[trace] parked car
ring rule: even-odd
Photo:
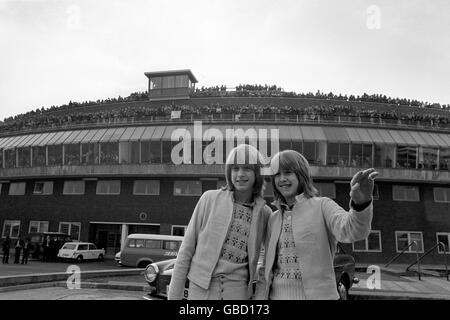
[[[120,265],[121,265],[121,261],[120,254],[121,256],[121,251],[120,251],[115,254],[115,258],[114,258],[116,262]]]
[[[67,259],[76,260],[77,262],[81,262],[85,260],[103,260],[105,254],[105,250],[96,248],[95,244],[87,242],[67,242],[59,251],[57,257],[64,260]]]
[[[31,254],[32,258],[37,259],[42,258],[43,253],[43,249],[42,245],[47,236],[50,236],[51,243],[55,243],[59,247],[53,248],[55,249],[48,253],[52,256],[49,257],[50,260],[55,260],[59,249],[67,242],[72,241],[71,236],[67,234],[63,233],[55,232],[34,232],[29,234],[31,245],[32,243],[33,250]]]
[[[166,299],[169,286],[176,258],[149,264],[144,272],[144,276],[150,287],[150,292],[143,298],[148,299],[155,297]],[[334,260],[334,268],[338,293],[341,300],[348,300],[349,297],[348,292],[352,285],[358,283],[359,279],[355,277],[355,259],[350,255],[345,253],[341,246],[338,245]],[[184,292],[184,298],[188,297],[189,280],[186,280]]]
[[[183,238],[182,236],[178,236],[155,234],[130,234],[127,238],[123,247],[120,252],[119,263],[124,266],[143,268],[147,267],[151,263],[167,259],[172,257],[176,257],[182,242]]]

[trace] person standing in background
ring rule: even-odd
[[[16,242],[15,247],[15,257],[14,264],[16,264],[20,263],[20,256],[23,245],[23,241],[20,236],[19,237]]]
[[[11,241],[9,236],[6,236],[6,239],[4,240],[2,245],[3,253],[2,263],[7,264],[8,264],[9,256]]]
[[[29,253],[32,248],[30,247],[32,247],[29,236],[27,237],[24,243],[23,248],[22,260],[21,264],[26,264],[28,263],[28,259]]]

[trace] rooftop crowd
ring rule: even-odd
[[[319,91],[315,94],[298,94],[291,92],[286,92],[278,86],[258,85],[239,85],[232,91],[227,91],[226,86],[203,88],[198,89],[191,95],[195,97],[226,96],[274,97],[278,96],[312,98],[322,100],[336,100],[335,104],[331,106],[318,103],[310,106],[301,108],[278,104],[246,104],[218,103],[197,106],[185,104],[178,105],[170,104],[159,106],[123,107],[104,111],[77,111],[77,107],[91,106],[125,102],[138,101],[148,102],[147,92],[135,92],[124,98],[120,97],[116,98],[78,103],[74,102],[59,107],[53,106],[47,109],[42,108],[23,114],[7,118],[0,128],[0,132],[23,130],[50,127],[56,127],[75,124],[106,122],[114,122],[128,119],[139,120],[159,117],[164,118],[170,118],[171,112],[180,110],[184,119],[190,115],[209,114],[224,114],[228,113],[241,114],[280,114],[306,116],[313,121],[319,116],[325,117],[330,116],[364,117],[424,122],[430,125],[450,126],[450,115],[445,115],[433,113],[431,105],[414,100],[393,98],[379,95],[346,96],[322,93]],[[339,103],[339,100],[346,101],[376,102],[381,103],[401,105],[419,106],[430,109],[429,113],[402,112],[394,107],[389,111],[381,111],[374,108],[365,108]],[[445,105],[440,108],[450,110],[450,105]],[[51,111],[62,111],[66,111],[56,113]]]

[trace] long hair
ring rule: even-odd
[[[291,171],[295,174],[299,182],[299,188],[297,191],[297,195],[303,192],[306,198],[312,198],[318,194],[318,190],[314,187],[309,164],[305,157],[295,150],[285,150],[276,154],[271,161],[272,175],[272,182],[274,198],[276,200],[285,202],[285,199],[277,189],[274,177],[279,171]]]
[[[252,169],[255,175],[255,180],[252,193],[254,198],[262,196],[263,190],[264,180],[261,174],[261,169],[264,164],[264,159],[260,152],[254,147],[250,145],[246,144],[241,144],[236,147],[232,149],[226,160],[225,168],[226,186],[222,187],[225,190],[235,191],[235,187],[232,182],[231,175],[231,170],[232,166],[237,165],[241,165],[246,167]]]

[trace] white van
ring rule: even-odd
[[[183,240],[182,236],[163,235],[155,234],[130,234],[127,238],[124,246],[120,253],[120,259],[119,263],[124,266],[144,268],[151,263],[176,257],[179,249]]]

